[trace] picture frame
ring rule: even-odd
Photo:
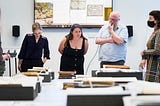
[[[86,28],[99,28],[106,23],[107,20],[108,22],[108,18],[110,13],[113,9],[113,0],[94,0],[94,3],[93,0],[34,0],[34,22],[36,22],[40,23],[41,26],[45,28],[66,28],[70,27],[74,24],[77,23],[81,25]]]

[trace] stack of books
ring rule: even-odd
[[[61,71],[57,72],[59,73],[59,79],[75,79],[76,77],[76,71]]]

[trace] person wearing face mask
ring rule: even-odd
[[[156,82],[160,82],[160,11],[158,10],[154,10],[149,13],[149,18],[147,22],[147,24],[149,27],[154,29],[149,39],[148,40],[147,44],[146,47],[147,45],[147,50],[145,50],[141,52],[142,58],[141,63],[140,61],[140,65],[143,69],[144,68],[146,64],[146,73],[145,80],[147,81]]]
[[[24,72],[25,72],[29,69],[32,69],[34,67],[43,67],[43,64],[48,60],[46,59],[50,59],[50,54],[48,41],[46,37],[42,36],[41,29],[41,27],[39,23],[35,23],[32,25],[32,29],[33,33],[31,34],[26,34],[26,35],[23,41],[18,57],[19,61],[18,62],[18,67],[19,71]],[[43,58],[42,56],[43,53]]]
[[[66,35],[60,43],[58,51],[62,54],[61,56],[60,67],[60,71],[75,71],[77,75],[78,74],[84,74],[84,66],[83,68],[84,62],[84,56],[87,52],[88,48],[88,41],[84,36],[83,34],[81,25],[77,24],[73,24],[68,35]]]
[[[120,16],[119,12],[115,11],[113,11],[112,13],[111,11],[109,18],[109,22],[107,23],[99,30],[98,37],[95,42],[96,44],[100,45],[99,51],[99,55],[100,67],[103,68],[103,65],[123,65],[125,64],[127,48],[128,34],[126,26],[119,24]]]

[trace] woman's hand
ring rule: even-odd
[[[146,60],[141,60],[140,65],[141,68],[144,68],[146,64]]]
[[[18,70],[21,72],[22,71],[21,66],[21,64],[18,64]]]
[[[4,60],[8,60],[10,58],[10,54],[9,54],[5,53],[7,54],[2,55],[3,59]]]
[[[142,57],[144,55],[144,51],[143,51],[140,53]]]
[[[21,73],[22,70],[21,65],[22,65],[22,61],[24,60],[20,59],[18,61],[18,69]]]
[[[46,57],[42,59],[43,64],[45,64],[47,60],[47,58]]]

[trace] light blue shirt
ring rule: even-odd
[[[106,61],[113,62],[121,60],[124,60],[125,62],[126,58],[127,46],[128,36],[128,32],[126,27],[121,25],[118,25],[116,29],[114,30],[117,35],[121,37],[124,41],[123,43],[119,45],[120,44],[112,43],[106,43],[102,45],[100,45],[99,54],[99,61]],[[111,36],[111,35],[108,30],[109,24],[108,22],[106,25],[105,23],[104,27],[103,25],[98,34],[98,36],[101,38],[106,38]]]

